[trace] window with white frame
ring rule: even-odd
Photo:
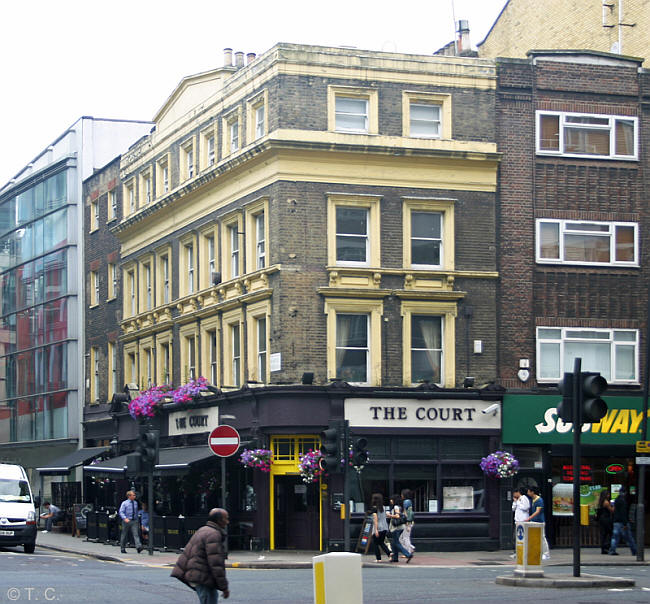
[[[443,229],[442,222],[443,216],[441,212],[432,212],[411,210],[411,266],[416,267],[438,267],[442,265],[442,237]]]
[[[240,373],[241,371],[241,352],[240,329],[239,323],[230,324],[231,354],[231,377],[234,386],[239,387],[241,383]]]
[[[218,369],[217,358],[217,330],[212,330],[208,332],[209,340],[209,354],[210,376],[210,380],[211,384],[218,384],[218,377],[217,373]]]
[[[255,138],[261,138],[265,133],[265,105],[261,104],[254,108],[255,114]]]
[[[207,165],[210,166],[214,165],[215,161],[215,140],[214,135],[209,135],[206,140],[207,150]]]
[[[256,332],[257,340],[256,344],[257,352],[257,380],[265,384],[267,380],[267,324],[266,317],[258,317],[256,320]]]
[[[113,220],[113,219],[117,218],[117,211],[118,213],[117,204],[117,196],[115,190],[108,191],[108,201],[107,205],[108,215],[109,220]]]
[[[637,159],[638,139],[638,118],[629,116],[556,112],[550,111],[537,111],[537,153],[542,154],[619,159]]]
[[[369,379],[370,344],[369,339],[369,314],[350,314],[338,313],[336,317],[336,377],[350,383],[367,383]]]
[[[187,377],[190,381],[196,379],[196,352],[195,350],[196,340],[194,336],[191,336],[186,339],[187,352],[186,350],[188,365],[188,373]]]
[[[239,276],[240,258],[239,238],[238,225],[236,224],[228,227],[230,247],[230,277],[233,278]]]
[[[142,189],[141,194],[143,198],[144,203],[147,204],[151,203],[152,199],[152,184],[151,175],[149,171],[147,171],[142,174],[141,181],[141,187]]]
[[[347,206],[336,206],[336,263],[343,265],[367,265],[369,256],[369,209]]]
[[[443,345],[442,320],[441,316],[419,315],[411,315],[410,319],[411,335],[411,379],[412,383],[425,382],[441,384],[443,375],[442,366]]]
[[[193,244],[189,243],[184,246],[186,263],[187,281],[187,294],[193,293],[195,290],[195,279],[194,256],[194,248]]]
[[[157,195],[158,197],[165,194],[169,192],[169,164],[168,159],[169,158],[165,157],[159,161],[157,165]]]
[[[420,138],[441,138],[441,106],[437,104],[428,104],[413,102],[410,105],[410,113],[409,132],[411,137]]]
[[[110,399],[112,395],[118,391],[118,360],[117,356],[118,352],[117,344],[114,342],[108,342],[108,357],[110,365],[110,389],[108,394]]]
[[[560,220],[551,219],[537,219],[537,261],[541,263],[559,263],[634,266],[638,266],[638,225],[633,223]]]
[[[128,352],[127,355],[127,365],[129,372],[129,376],[128,383],[132,383],[137,384],[139,383],[138,377],[136,357],[136,352]]]
[[[100,372],[99,347],[92,347],[91,350],[92,375],[91,382],[91,401],[94,402],[99,400],[99,376]]]
[[[255,240],[256,268],[259,269],[266,267],[265,230],[265,215],[263,211],[254,216],[255,224]]]
[[[148,347],[144,349],[145,359],[145,385],[148,389],[152,386],[153,382],[153,367],[154,365],[153,350]]]
[[[168,304],[170,301],[170,275],[169,256],[166,254],[160,257],[161,277],[162,300],[163,304]]]
[[[562,379],[564,373],[573,371],[574,360],[579,357],[582,359],[582,371],[599,372],[609,383],[625,384],[638,382],[638,355],[639,337],[638,330],[630,329],[615,329],[556,327],[537,327],[537,378],[539,382],[556,382]]]
[[[149,264],[143,264],[144,277],[145,297],[146,309],[149,310],[153,308],[153,287],[151,265]]]
[[[132,270],[127,273],[127,279],[129,286],[130,310],[130,315],[134,317],[137,313],[137,302],[136,279],[135,272],[136,271]]]
[[[339,132],[368,133],[369,115],[368,116],[369,105],[368,98],[350,97],[340,94],[336,94],[335,101],[335,129]]]
[[[206,239],[207,249],[208,274],[210,278],[210,285],[212,282],[212,276],[216,271],[216,255],[215,240],[214,236],[209,236]]]
[[[91,230],[97,230],[99,227],[99,205],[97,200],[91,202]]]
[[[182,180],[187,180],[194,177],[194,144],[192,139],[181,146],[180,151],[180,165]]]
[[[90,285],[91,289],[90,294],[90,301],[92,306],[99,304],[100,295],[99,290],[99,277],[97,271],[90,271]]]
[[[117,267],[115,263],[108,263],[108,299],[114,299],[117,294]]]
[[[136,210],[135,187],[133,182],[126,185],[127,200],[128,202],[129,213],[134,213]]]
[[[170,369],[171,365],[170,346],[170,342],[163,342],[159,344],[160,356],[160,371],[159,380],[164,384],[171,384],[171,373]]]
[[[230,152],[233,153],[239,149],[239,121],[236,119],[229,122],[228,126],[229,130]]]

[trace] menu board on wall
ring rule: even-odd
[[[457,486],[453,487],[443,487],[443,510],[472,510],[474,507],[474,490],[472,486]]]

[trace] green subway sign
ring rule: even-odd
[[[573,440],[573,424],[563,422],[557,414],[556,408],[561,400],[561,395],[505,395],[503,399],[503,418],[502,439],[505,444],[571,444]],[[584,444],[634,445],[637,440],[644,440],[641,435],[643,413],[641,397],[603,397],[608,406],[608,414],[598,423],[583,425],[581,440]]]

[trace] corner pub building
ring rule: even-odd
[[[119,178],[98,172],[84,183],[89,215],[108,216],[86,234],[87,250],[107,247],[86,266],[96,285],[86,292],[92,329],[85,422],[87,447],[116,443],[122,455],[134,449],[138,426],[127,411],[109,403],[118,385],[182,384],[203,375],[216,390],[185,405],[165,404],[157,417],[163,445],[156,473],[156,512],[164,516],[176,545],[204,520],[203,512],[226,496],[234,545],[280,548],[341,549],[344,538],[339,508],[344,490],[340,474],[304,484],[298,472],[299,455],[319,447],[319,434],[333,420],[348,419],[352,435],[367,437],[370,462],[348,487],[353,501],[352,532],[356,535],[373,491],[389,495],[406,487],[414,490],[418,527],[415,537],[418,548],[498,547],[499,499],[479,469],[480,458],[499,446],[501,389],[491,384],[496,375],[496,287],[495,202],[498,164],[494,122],[495,62],[469,57],[426,56],[280,43],[258,57],[225,51],[225,66],[184,78],[155,117],[155,127],[108,168]],[[237,457],[227,459],[224,485],[219,463],[207,447],[207,435],[220,421],[240,429],[244,449],[269,448],[274,454],[269,473],[241,466]],[[124,455],[85,467],[87,492],[105,507],[116,505],[128,487]],[[497,411],[481,413],[497,402]]]
[[[161,429],[161,452],[155,480],[156,516],[156,545],[177,548],[202,524],[208,508],[222,504],[220,460],[207,447],[209,431],[218,424],[220,415],[236,418],[222,421],[239,429],[243,447],[226,461],[226,507],[231,511],[231,547],[342,551],[345,538],[340,513],[344,490],[342,474],[324,475],[310,483],[304,483],[298,469],[299,456],[320,446],[319,433],[333,420],[347,419],[352,438],[365,437],[370,460],[359,473],[350,467],[349,480],[352,544],[356,540],[373,492],[389,495],[411,488],[418,521],[413,542],[420,551],[498,548],[498,483],[484,477],[479,467],[480,458],[498,446],[500,435],[500,403],[503,393],[486,388],[480,390],[420,388],[411,389],[360,387],[336,381],[327,386],[295,385],[243,388],[238,391],[208,395],[181,407],[170,402],[152,424]],[[85,467],[88,494],[111,511],[133,479],[139,493],[147,493],[144,477],[128,478],[125,455]],[[270,473],[243,466],[238,460],[244,448],[268,448],[274,453]],[[136,430],[136,422],[124,411],[119,412],[121,440]],[[90,528],[89,536],[102,538]]]

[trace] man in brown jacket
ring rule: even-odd
[[[219,508],[215,508],[210,511],[207,524],[197,530],[185,547],[172,571],[171,575],[196,590],[200,604],[218,604],[218,591],[222,591],[224,599],[229,597],[228,583],[225,572],[226,546],[226,528],[229,522],[229,516],[226,510]]]

